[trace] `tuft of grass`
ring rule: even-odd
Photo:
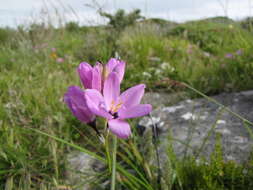
[[[215,22],[211,20],[204,20],[202,21],[198,21],[190,22],[180,25],[179,25],[168,32],[168,35],[180,36],[198,45],[202,50],[210,53],[214,55],[223,55],[229,52],[234,52],[242,48],[252,48],[252,45],[248,42],[253,39],[250,33],[239,26],[238,23],[229,23]]]

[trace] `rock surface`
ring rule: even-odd
[[[95,176],[96,176],[98,171],[99,173],[105,166],[104,164],[96,160],[90,156],[82,152],[75,151],[70,153],[67,156],[67,162],[66,166],[67,172],[66,176],[70,185],[73,186],[75,190],[92,190],[93,188],[89,186],[86,182],[93,179],[91,178]]]
[[[169,143],[172,143],[176,155],[182,158],[187,155],[197,155],[206,157],[208,159],[212,153],[217,142],[217,136],[220,136],[220,140],[223,152],[224,160],[233,160],[239,163],[241,163],[248,160],[253,148],[253,137],[250,137],[250,132],[253,132],[253,126],[246,126],[242,121],[215,104],[205,99],[201,98],[202,99],[188,100],[182,101],[172,106],[168,107],[161,105],[152,112],[152,119],[148,117],[143,118],[139,123],[139,125],[145,128],[144,134],[151,129],[152,124],[152,120],[158,128],[158,131],[160,143],[159,147],[160,155],[164,158],[166,155],[166,148]],[[224,105],[229,107],[233,111],[239,114],[252,122],[253,120],[253,90],[239,93],[222,94],[212,97]],[[156,101],[152,103],[156,105]]]
[[[148,92],[147,94],[146,92],[142,100],[142,103],[147,104],[153,104],[151,105],[155,108],[169,106],[175,104],[175,103],[181,101],[179,100],[185,99],[185,94],[183,93],[173,93],[169,94],[164,92]]]
[[[166,152],[168,146],[171,143],[177,156],[181,158],[187,155],[197,155],[206,157],[208,159],[212,153],[217,142],[217,134],[219,134],[223,152],[224,160],[233,160],[241,164],[248,159],[253,149],[253,137],[250,137],[250,131],[253,131],[253,126],[245,127],[242,121],[215,104],[203,98],[192,100],[185,100],[171,106],[175,100],[180,99],[179,95],[170,95],[163,93],[148,93],[145,97],[143,102],[148,103],[152,102],[154,109],[152,113],[152,121],[150,117],[144,117],[139,123],[140,130],[144,138],[151,133],[152,122],[158,127],[159,149],[162,165],[166,162],[167,155]],[[67,176],[70,184],[82,184],[85,180],[87,176],[101,172],[105,166],[84,153],[76,152],[72,152],[67,157],[67,166],[68,171]],[[253,90],[239,93],[222,94],[212,97],[224,105],[229,107],[233,111],[239,114],[252,122],[253,120]],[[90,190],[91,188],[84,184],[74,188],[78,190]]]

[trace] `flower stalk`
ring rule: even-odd
[[[111,190],[115,190],[116,182],[116,162],[117,156],[116,158],[117,152],[117,136],[113,135],[113,145],[112,149],[113,147],[112,152],[112,169],[111,184]]]
[[[153,121],[151,113],[149,113],[149,116],[152,122],[152,131],[153,137],[152,135],[152,140],[155,150],[157,161],[157,167],[158,171],[157,178],[157,186],[159,187],[156,187],[160,190],[161,190],[161,184],[160,186],[161,182],[162,173],[161,169],[160,160],[158,148],[157,142],[158,144],[158,139],[157,126]]]

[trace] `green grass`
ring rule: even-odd
[[[208,20],[177,25],[173,23],[173,27],[163,21],[149,22],[129,27],[115,39],[111,30],[104,27],[79,27],[71,23],[65,28],[56,29],[52,27],[46,28],[40,25],[33,25],[26,29],[21,27],[17,30],[0,29],[0,158],[0,189],[53,189],[61,185],[67,185],[65,173],[65,155],[74,149],[63,142],[75,143],[105,158],[104,149],[92,130],[74,118],[63,102],[63,96],[68,86],[80,84],[76,71],[78,64],[83,61],[94,63],[98,60],[105,62],[117,51],[122,59],[127,61],[127,68],[122,90],[138,83],[147,83],[147,90],[172,92],[180,90],[189,91],[173,83],[170,79],[185,82],[205,93],[211,94],[220,92],[253,89],[253,66],[252,45],[253,37],[250,32],[235,24],[231,29],[227,23],[222,24]],[[163,189],[219,189],[246,189],[252,186],[252,163],[246,166],[223,162],[214,158],[209,165],[203,163],[198,164],[191,158],[186,161],[173,160],[173,155],[170,151],[169,156],[172,160],[168,164],[168,175],[164,174]],[[120,141],[120,151],[118,155],[122,169],[118,178],[118,189],[157,189],[158,185],[155,174],[157,167],[149,163],[146,158],[154,153],[151,136],[144,141],[136,133],[135,137],[128,141]],[[99,177],[94,184],[96,186],[109,178],[109,171],[106,170],[104,175]],[[65,141],[61,142],[54,138],[50,138],[29,129],[37,129]],[[224,57],[228,53],[233,53],[234,57],[230,59]],[[62,63],[57,62],[58,57],[65,58]],[[235,53],[239,49],[243,51],[242,56]],[[144,142],[149,146],[142,148]],[[56,52],[52,52],[51,48],[56,48]],[[131,126],[136,125],[136,119]],[[248,172],[244,172],[246,167]]]
[[[248,166],[238,164],[233,161],[224,161],[223,156],[222,149],[222,145],[220,139],[219,134],[217,134],[217,139],[215,149],[210,157],[209,161],[204,158],[196,160],[196,158],[190,157],[186,157],[183,161],[176,158],[170,147],[168,150],[168,155],[172,163],[177,175],[175,177],[174,183],[170,185],[172,189],[188,189],[199,190],[201,189],[216,190],[245,189],[249,190],[253,188],[253,184],[251,179],[253,176],[252,164],[252,160],[248,162]]]
[[[172,29],[163,33],[155,27],[143,26],[129,29],[123,33],[121,39],[119,39],[119,47],[120,55],[129,62],[128,75],[127,74],[128,81],[144,81],[148,83],[150,88],[155,89],[162,87],[166,89],[170,84],[161,82],[167,78],[186,82],[206,93],[212,94],[224,91],[233,91],[244,90],[252,88],[252,58],[251,54],[252,50],[252,35],[247,31],[241,28],[235,24],[231,30],[227,24],[200,21],[195,23],[188,23],[176,26]],[[231,53],[234,57],[232,59],[226,58],[227,53]],[[243,51],[242,55],[236,55],[238,50]],[[241,83],[242,79],[245,82]]]

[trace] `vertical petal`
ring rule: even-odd
[[[87,123],[91,122],[95,119],[95,115],[91,112],[86,103],[86,100],[84,96],[84,92],[77,86],[72,86],[70,87],[69,87],[67,92],[66,92],[64,96],[64,100],[67,105],[71,111],[74,116],[81,121],[85,123]]]
[[[120,83],[123,79],[125,71],[125,62],[124,62],[120,60],[118,60],[118,62],[116,66],[114,68],[112,72],[116,72],[119,78]]]
[[[101,74],[99,66],[95,66],[92,70],[92,89],[96,89],[97,90],[100,92],[101,92],[102,85],[102,81]]]
[[[139,117],[149,114],[152,110],[152,106],[149,104],[141,104],[128,108],[123,109],[125,108],[123,108],[118,111],[118,115],[120,119],[125,119]]]
[[[130,126],[126,121],[117,119],[113,119],[108,121],[109,129],[112,133],[116,135],[117,137],[125,139],[126,138],[127,138],[131,135],[131,131]]]
[[[83,62],[79,65],[78,69],[77,69],[82,83],[84,87],[84,88],[88,89],[92,88],[92,68],[88,63],[84,62]]]
[[[137,85],[128,89],[121,94],[119,98],[119,101],[122,102],[123,107],[124,107],[128,108],[139,104],[144,94],[145,85],[144,84],[141,84]]]
[[[96,62],[95,66],[93,67],[96,68],[97,68],[101,74],[103,71],[103,66],[100,62]]]
[[[118,77],[116,73],[112,72],[113,73],[110,73],[109,77],[105,80],[103,92],[105,102],[107,109],[108,110],[109,110],[112,104],[117,102],[118,97],[120,93],[120,86]]]
[[[87,104],[87,105],[93,114],[109,119],[111,119],[112,118],[111,113],[110,115],[106,109],[106,108],[105,104],[104,99],[100,92],[94,89],[89,89],[85,90],[85,96]]]
[[[108,73],[115,72],[116,72],[119,78],[120,83],[121,82],[123,78],[125,70],[125,62],[115,58],[111,58],[108,62],[106,66],[106,69]]]
[[[117,65],[118,63],[118,60],[115,58],[111,58],[106,65],[106,69],[107,69],[110,74]]]

